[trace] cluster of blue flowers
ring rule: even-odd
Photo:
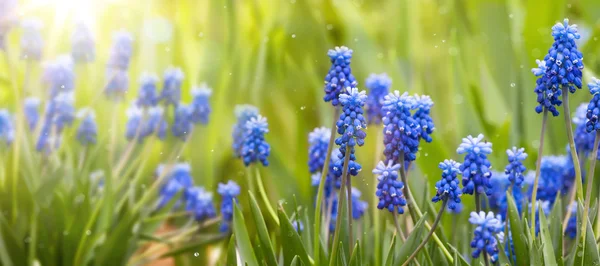
[[[568,166],[570,160],[567,155],[563,155],[559,156],[543,156],[540,167],[540,175],[538,183],[537,198],[534,200],[547,201],[553,204],[556,199],[557,194],[563,190],[565,175],[569,167]],[[531,176],[528,181],[531,185],[534,180]],[[533,186],[530,186],[529,190],[529,194],[533,194],[531,192]]]
[[[576,92],[576,88],[581,88],[582,84],[583,55],[577,48],[575,40],[580,38],[576,25],[569,25],[567,18],[563,23],[558,23],[552,27],[552,34],[554,42],[543,61],[537,60],[538,68],[532,69],[533,74],[539,77],[534,91],[537,95],[537,101],[539,104],[536,108],[536,112],[540,113],[545,109],[551,112],[554,116],[558,116],[559,113],[556,107],[561,105],[562,101],[558,98],[562,95],[561,89],[567,89],[572,93]]]
[[[345,93],[340,95],[339,100],[342,105],[342,112],[336,124],[337,128],[337,133],[341,135],[335,140],[335,144],[339,146],[340,155],[334,165],[334,173],[337,178],[342,177],[343,173],[344,167],[348,167],[348,174],[354,176],[358,175],[362,168],[360,164],[356,162],[355,149],[355,145],[362,146],[366,137],[366,133],[364,131],[366,128],[366,122],[363,113],[363,107],[367,97],[364,91],[359,92],[357,88],[353,88],[347,87]],[[344,165],[345,156],[349,156],[348,165]],[[349,147],[349,154],[347,154],[347,147]]]
[[[465,154],[464,163],[459,166],[463,176],[462,182],[463,186],[463,193],[472,195],[474,193],[485,194],[490,195],[492,187],[490,183],[491,173],[490,169],[491,165],[487,157],[492,151],[492,142],[483,141],[484,136],[480,134],[475,138],[469,135],[467,138],[463,138],[463,142],[459,146],[457,150],[457,154]]]
[[[514,148],[506,150],[507,154],[509,163],[505,168],[505,172],[508,176],[508,180],[513,183],[520,188],[524,180],[524,176],[523,174],[527,168],[523,165],[523,161],[527,158],[527,153],[524,152],[524,148],[512,147]]]
[[[87,63],[95,61],[95,40],[89,28],[85,23],[79,22],[76,26],[71,39],[72,50],[71,54],[75,62],[82,63]]]
[[[586,116],[587,120],[585,124],[586,130],[589,133],[600,130],[600,123],[598,123],[598,118],[600,115],[600,80],[592,77],[592,81],[588,84],[590,92],[593,97],[589,104],[587,108],[587,112]]]
[[[12,115],[5,109],[0,109],[0,141],[5,143],[6,145],[10,145],[13,141],[14,140],[15,132],[13,120]]]
[[[329,140],[331,136],[331,130],[325,127],[321,127],[319,128],[315,128],[309,135],[309,149],[308,153],[309,155],[308,164],[311,175],[312,185],[318,188],[322,172],[321,172],[325,164],[326,154],[328,150]],[[339,179],[335,177],[333,169],[334,164],[337,159],[340,151],[336,149],[332,149],[332,153],[330,157],[330,161],[328,165],[329,166],[324,187],[325,199],[331,197],[334,191],[334,188],[339,187]]]
[[[379,209],[387,209],[391,212],[396,212],[400,214],[405,213],[403,208],[407,203],[402,191],[404,185],[402,181],[398,180],[398,172],[401,168],[401,165],[389,160],[387,165],[380,161],[373,171],[373,174],[377,175],[378,181],[376,194],[379,199],[377,207]]]
[[[595,137],[595,134],[587,131],[587,124],[588,120],[587,116],[588,112],[588,107],[590,107],[591,103],[582,103],[576,110],[575,114],[573,117],[572,121],[575,126],[574,135],[574,141],[576,150],[579,155],[585,158],[589,156],[593,150],[593,145]]]
[[[325,94],[324,98],[325,102],[331,102],[334,107],[340,104],[339,97],[347,87],[356,87],[358,83],[352,74],[352,71],[350,65],[353,51],[345,46],[342,46],[328,51],[328,55],[332,64],[325,78],[325,86],[324,90]]]
[[[352,187],[351,191],[352,203],[352,215],[353,219],[359,219],[363,216],[365,212],[368,207],[368,203],[364,201],[360,200],[360,198],[362,194],[359,190],[353,187]]]
[[[389,89],[392,81],[386,73],[381,74],[371,74],[366,80],[365,84],[369,91],[368,97],[366,101],[366,109],[368,124],[381,124],[383,116],[386,114],[383,109],[384,97],[389,93]]]
[[[133,51],[133,36],[127,31],[122,30],[114,33],[113,36],[113,42],[108,60],[106,72],[107,82],[105,89],[106,96],[116,99],[122,98],[128,89],[129,77],[127,71]]]
[[[247,121],[245,126],[247,131],[244,134],[244,140],[242,148],[242,155],[244,163],[246,166],[260,161],[264,166],[269,166],[268,157],[270,153],[270,146],[265,140],[264,136],[268,131],[268,125],[266,120],[267,119],[259,115],[256,117],[254,117]]]
[[[442,179],[435,184],[436,190],[436,195],[431,199],[434,203],[439,201],[448,200],[448,208],[452,210],[456,209],[457,204],[461,203],[460,197],[462,193],[461,189],[459,187],[459,182],[457,176],[460,172],[459,168],[460,164],[452,160],[445,160],[439,164],[439,167],[442,171]]]
[[[41,60],[43,51],[44,43],[42,35],[41,30],[43,26],[42,22],[36,19],[23,20],[22,24],[23,34],[20,41],[21,49],[21,59],[28,60],[37,61]]]
[[[77,138],[79,142],[83,145],[91,145],[96,144],[97,138],[97,127],[95,119],[95,113],[90,109],[83,109],[78,112],[77,116],[82,120],[77,130]]]
[[[482,211],[480,212],[471,212],[469,220],[470,223],[477,226],[474,232],[474,237],[470,244],[471,248],[475,249],[472,253],[472,258],[478,258],[482,252],[486,252],[490,257],[492,262],[495,263],[498,259],[498,252],[499,252],[497,244],[496,235],[503,230],[503,226],[500,220],[491,212],[486,213]]]
[[[240,193],[240,187],[234,181],[230,181],[227,183],[219,183],[217,192],[222,196],[221,208],[222,218],[222,223],[219,229],[223,232],[230,231],[230,224],[233,218],[233,207],[234,201],[237,202],[237,197]]]
[[[250,105],[237,105],[234,109],[234,113],[238,122],[233,126],[232,135],[233,142],[232,146],[235,157],[241,158],[244,139],[244,135],[246,131],[246,124],[250,119],[258,116],[259,114],[258,108],[254,106]]]

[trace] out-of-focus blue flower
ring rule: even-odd
[[[565,173],[568,168],[568,156],[563,155],[561,156],[543,156],[540,167],[540,174],[538,184],[537,198],[532,201],[547,201],[551,204],[553,204],[558,193],[562,190]],[[533,184],[534,180],[534,176],[530,177],[528,175],[528,183]],[[533,186],[531,185],[528,193],[531,198],[532,195],[532,190]]]
[[[378,181],[376,194],[379,199],[377,207],[379,209],[387,209],[391,212],[395,211],[400,214],[404,213],[403,207],[406,206],[406,200],[402,192],[404,185],[402,181],[398,180],[398,172],[401,168],[401,164],[395,164],[390,160],[387,165],[380,161],[373,171],[373,174],[377,175]]]
[[[568,222],[565,232],[566,235],[573,239],[576,237],[578,228],[577,227],[577,203],[573,202],[569,207],[567,211],[571,211],[571,216]]]
[[[472,258],[478,258],[482,252],[487,252],[492,262],[495,263],[498,259],[498,252],[497,241],[495,235],[502,231],[502,224],[492,212],[488,212],[487,215],[482,211],[480,212],[471,212],[469,220],[470,223],[477,226],[474,232],[474,237],[470,244],[471,248],[475,249],[472,253]]]
[[[193,187],[186,190],[187,197],[186,206],[186,211],[191,212],[194,216],[197,221],[202,221],[211,218],[216,217],[216,210],[213,204],[213,197],[212,193],[207,191],[202,187]]]
[[[371,74],[366,80],[365,84],[369,91],[368,97],[366,101],[366,111],[368,120],[368,124],[380,124],[385,113],[383,107],[384,97],[389,93],[389,89],[392,81],[386,73],[380,74]]]
[[[72,60],[69,56],[63,55],[58,57],[54,60],[45,64],[44,65],[44,69],[43,78],[44,82],[48,84],[49,94],[51,98],[56,96],[61,93],[65,93],[73,91],[75,85],[74,81],[75,77]]]
[[[119,69],[107,68],[106,75],[107,79],[107,84],[104,91],[107,96],[112,99],[118,100],[123,98],[128,89],[129,83],[129,78],[128,73],[124,70]]]
[[[75,29],[73,33],[71,41],[72,46],[72,50],[71,54],[76,63],[84,63],[93,62],[95,59],[95,41],[93,36],[88,26],[84,22],[80,22],[76,24]]]
[[[162,140],[166,138],[166,133],[168,125],[164,117],[164,109],[159,106],[148,109],[148,117],[145,121],[142,129],[141,136],[143,138],[147,137],[153,134],[156,134],[158,138]]]
[[[23,20],[21,25],[23,30],[20,42],[21,48],[21,58],[27,60],[31,60],[38,61],[41,59],[44,45],[41,29],[43,28],[43,24],[40,20],[36,19]]]
[[[244,141],[244,134],[246,130],[246,124],[251,118],[258,117],[259,113],[258,109],[254,106],[245,104],[247,105],[235,105],[234,112],[237,119],[237,123],[233,127],[232,134],[233,142],[232,146],[234,153],[236,157],[242,157],[242,148]]]
[[[9,112],[5,109],[0,109],[0,141],[2,141],[6,143],[6,145],[10,145],[13,141],[14,139],[14,124],[12,118],[12,117]]]
[[[462,202],[458,203],[455,203],[455,205],[454,209],[450,209],[448,205],[447,210],[449,213],[456,214],[460,214],[464,208],[464,206]]]
[[[357,189],[353,187],[351,190],[352,204],[352,215],[353,219],[360,219],[364,214],[368,206],[368,203],[364,201],[360,200],[361,194],[360,190]]]
[[[242,150],[242,154],[243,160],[245,165],[248,166],[253,163],[260,161],[264,166],[269,166],[268,157],[270,153],[270,146],[265,140],[264,135],[269,132],[266,118],[259,115],[250,119],[246,124],[246,131],[244,134],[244,140]]]
[[[53,151],[59,148],[61,143],[59,133],[53,130],[52,121],[46,120],[42,126],[38,139],[36,143],[36,150],[45,154],[49,154]]]
[[[66,126],[71,126],[75,118],[74,95],[73,91],[66,93],[62,93],[56,96],[49,104],[52,105],[53,111],[53,122],[55,126],[58,133],[61,133]]]
[[[321,127],[319,128],[315,128],[309,135],[309,157],[308,164],[310,173],[319,173],[323,168],[326,159],[329,141],[331,134],[331,130],[325,127]]]
[[[463,142],[459,146],[457,150],[457,154],[465,154],[464,163],[459,166],[463,176],[462,180],[463,188],[463,193],[468,194],[478,193],[481,194],[485,193],[489,196],[492,187],[490,183],[491,172],[490,171],[491,164],[487,158],[487,157],[492,151],[492,142],[483,141],[484,136],[480,134],[475,138],[470,135],[466,138],[463,138]]]
[[[143,73],[140,79],[140,89],[138,95],[137,101],[137,105],[141,107],[150,107],[158,105],[158,100],[157,88],[156,84],[158,81],[158,77],[155,75],[147,73]]]
[[[128,32],[124,30],[120,30],[113,33],[112,40],[113,41],[108,60],[107,67],[112,69],[116,69],[124,71],[128,69],[130,61],[133,51],[133,36]]]
[[[169,105],[177,106],[181,99],[181,88],[184,75],[181,69],[177,68],[170,67],[164,71],[164,75],[163,82],[163,86],[160,97],[161,100],[164,101],[164,104]]]
[[[429,96],[425,95],[415,95],[415,105],[416,111],[413,116],[414,120],[420,125],[420,138],[428,142],[432,141],[431,135],[434,131],[435,127],[433,120],[430,115],[430,110],[434,103]]]
[[[165,182],[161,188],[160,193],[160,199],[158,207],[161,208],[165,206],[179,191],[185,190],[192,187],[193,183],[191,175],[191,166],[187,163],[179,163],[173,166],[169,166],[159,165],[156,171],[156,176],[159,178],[164,175]],[[178,208],[181,204],[181,202],[177,202],[174,208]]]
[[[30,97],[25,99],[23,108],[25,119],[26,117],[27,124],[30,130],[34,130],[36,127],[39,120],[39,107],[41,102],[39,98]]]
[[[334,142],[339,146],[340,155],[334,166],[334,172],[335,176],[344,178],[342,176],[344,167],[348,167],[348,174],[355,176],[361,171],[361,165],[356,162],[355,151],[355,145],[362,146],[366,135],[364,131],[366,128],[366,122],[363,113],[363,106],[367,98],[366,93],[363,91],[359,92],[357,88],[353,88],[347,87],[345,93],[340,95],[340,99],[339,100],[342,106],[342,113],[336,124],[337,128],[337,133],[341,135]],[[344,165],[345,156],[349,156],[348,166]],[[346,154],[346,147],[349,147],[350,154]]]
[[[536,204],[535,209],[535,231],[536,235],[538,234],[540,230],[539,217],[539,207],[541,207],[544,214],[544,215],[548,216],[550,214],[553,203],[552,203],[548,201],[538,201],[538,204]],[[531,209],[531,203],[529,203],[528,208]]]
[[[324,99],[325,102],[331,102],[333,106],[339,105],[339,95],[345,93],[345,88],[350,87],[356,87],[357,83],[352,73],[350,65],[353,51],[345,46],[340,47],[336,47],[328,51],[328,55],[332,64],[325,78],[325,85],[324,90],[325,94]]]
[[[593,77],[591,82],[588,84],[590,92],[593,97],[589,104],[587,108],[587,112],[586,116],[587,120],[585,124],[587,132],[591,132],[600,130],[600,123],[598,123],[598,118],[600,115],[600,80]]]
[[[90,109],[83,109],[78,112],[78,117],[82,119],[79,127],[77,131],[77,138],[79,142],[83,145],[87,145],[96,144],[97,134],[97,127],[95,119],[95,113]]]
[[[522,191],[522,186],[518,186],[512,183],[509,179],[509,175],[503,172],[498,172],[492,171],[492,175],[490,181],[490,183],[492,186],[490,194],[488,196],[488,201],[491,208],[497,210],[499,215],[501,216],[503,221],[505,219],[508,209],[508,204],[507,191],[512,187],[512,193],[513,199],[519,212],[520,213],[527,201],[525,196]]]
[[[523,162],[527,157],[527,153],[524,152],[524,148],[517,149],[517,147],[512,147],[514,148],[506,150],[507,154],[509,163],[505,168],[505,172],[508,176],[509,181],[514,183],[517,187],[521,187],[524,177],[523,173],[525,172],[526,168],[523,164]]]
[[[16,12],[18,4],[18,0],[2,0],[0,3],[0,50],[4,49],[5,42],[4,41],[6,36],[9,31],[14,25],[18,17]]]
[[[221,208],[221,213],[223,218],[222,223],[220,227],[220,232],[226,232],[230,230],[230,224],[233,218],[233,205],[235,200],[237,203],[237,197],[240,193],[240,188],[238,184],[230,180],[228,183],[219,183],[217,191],[222,197]]]
[[[559,114],[558,110],[555,108],[563,104],[559,97],[563,94],[559,87],[551,87],[549,83],[548,76],[546,75],[547,69],[546,65],[546,61],[542,60],[536,60],[538,67],[531,70],[533,74],[538,77],[534,91],[537,95],[537,99],[538,105],[535,109],[537,113],[541,113],[545,109],[551,112],[553,116],[558,116]]]
[[[419,137],[421,130],[419,124],[411,115],[411,111],[416,105],[415,99],[406,92],[400,95],[399,91],[395,91],[385,96],[383,109],[386,114],[383,119],[384,131],[384,153],[387,161],[391,160],[395,163],[403,163],[403,161],[412,161],[416,159],[416,154],[418,151],[419,141]],[[402,151],[404,154],[404,158],[399,158]]]
[[[130,140],[134,139],[136,136],[140,136],[142,132],[141,128],[142,124],[143,112],[141,108],[134,104],[132,104],[126,111],[127,120],[126,127],[126,132],[125,134],[127,139]]]
[[[175,108],[174,121],[171,129],[174,136],[179,138],[184,141],[186,140],[191,133],[193,128],[193,124],[190,118],[191,111],[189,106],[181,104]]]
[[[324,194],[326,199],[330,197],[333,193],[335,188],[340,188],[341,184],[341,178],[337,178],[334,173],[334,164],[340,154],[339,150],[333,149],[331,153],[331,157],[329,165],[329,169],[326,178],[324,188]],[[317,171],[311,175],[311,182],[314,187],[318,187],[320,183],[320,180],[322,173],[321,171]]]
[[[460,172],[459,168],[460,164],[452,160],[445,160],[439,164],[439,167],[442,171],[442,179],[435,184],[436,190],[436,195],[432,199],[433,203],[443,200],[448,200],[448,209],[455,209],[457,203],[461,203],[460,197],[462,194],[457,176]]]
[[[197,124],[199,123],[204,125],[208,124],[209,120],[209,116],[211,112],[211,109],[209,99],[213,91],[205,84],[199,86],[201,87],[196,87],[192,88],[191,93],[193,98],[190,105],[191,111],[191,119],[193,123]]]
[[[572,120],[575,125],[574,136],[574,140],[577,153],[584,158],[588,156],[593,150],[593,145],[595,137],[595,134],[587,131],[586,125],[588,118],[586,117],[588,113],[588,107],[591,103],[581,103],[575,113]]]
[[[304,226],[302,222],[296,219],[292,221],[291,222],[291,223],[294,228],[296,232],[300,233],[304,231]]]

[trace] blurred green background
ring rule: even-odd
[[[301,205],[312,206],[314,194],[307,165],[308,133],[316,127],[332,125],[333,108],[323,101],[323,79],[330,65],[326,50],[343,44],[354,50],[352,68],[360,89],[364,89],[364,80],[371,73],[386,72],[393,80],[392,89],[430,95],[435,103],[431,113],[436,124],[433,143],[423,145],[417,161],[420,171],[410,177],[417,187],[422,177],[438,176],[437,164],[445,158],[460,159],[454,151],[464,136],[482,132],[494,145],[492,160],[496,170],[503,169],[506,159],[504,150],[514,145],[524,146],[529,154],[528,167],[534,168],[542,116],[535,113],[534,77],[530,72],[537,58],[542,58],[552,42],[550,26],[566,17],[579,26],[582,37],[578,43],[584,55],[584,83],[600,71],[600,2],[595,0],[562,1],[532,0],[374,1],[266,0],[262,1],[204,0],[104,0],[92,1],[68,0],[52,1],[20,1],[19,18],[38,18],[44,21],[44,59],[52,59],[61,54],[70,53],[70,42],[75,23],[81,17],[91,25],[96,39],[97,62],[77,69],[76,106],[81,107],[94,104],[100,126],[100,139],[106,139],[112,130],[118,131],[120,150],[127,144],[124,136],[125,110],[138,91],[138,78],[142,72],[153,72],[159,75],[169,66],[181,67],[185,73],[183,100],[190,101],[190,87],[205,82],[213,89],[211,123],[194,131],[179,161],[191,162],[194,179],[214,191],[218,182],[229,179],[245,183],[243,163],[233,157],[231,149],[231,128],[235,122],[234,105],[245,103],[256,105],[268,119],[270,131],[266,137],[272,146],[271,165],[262,173],[271,199],[291,200],[294,193]],[[111,33],[121,28],[130,31],[135,37],[127,102],[115,103],[104,100],[101,94],[105,80],[105,67],[111,43]],[[17,106],[9,80],[13,70],[21,85],[27,63],[18,60],[20,31],[18,27],[8,35],[8,54],[17,65],[0,64],[0,107],[14,111]],[[365,169],[353,182],[369,200],[374,189],[370,169],[374,167],[377,127],[370,127],[365,146],[358,149],[358,160]],[[550,118],[546,152],[550,154],[564,153],[566,143],[563,118]],[[150,174],[170,153],[177,141],[170,139],[165,142],[154,141],[152,153],[137,155],[152,157],[142,170]],[[33,64],[29,78],[31,87],[40,86],[42,64]],[[591,98],[586,87],[571,98],[572,109]],[[121,114],[116,128],[112,128],[109,119],[114,107]]]

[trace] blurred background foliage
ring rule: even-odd
[[[139,75],[144,72],[162,73],[168,66],[181,67],[185,73],[183,100],[190,101],[190,87],[205,82],[213,89],[211,123],[193,132],[179,160],[191,162],[194,180],[213,192],[218,182],[230,179],[245,183],[243,164],[231,154],[231,128],[235,121],[233,109],[236,104],[255,104],[269,121],[267,140],[272,145],[271,164],[262,174],[272,200],[292,201],[295,194],[299,205],[312,207],[314,196],[307,165],[308,133],[318,126],[332,126],[333,107],[323,101],[323,79],[330,65],[326,50],[343,44],[354,50],[352,68],[360,89],[364,89],[364,80],[371,73],[385,72],[393,79],[392,90],[430,95],[435,103],[431,113],[436,124],[433,143],[422,145],[416,171],[410,178],[413,191],[423,191],[430,176],[429,185],[439,176],[438,163],[447,158],[459,159],[455,151],[463,136],[482,133],[495,145],[491,160],[496,170],[502,169],[507,160],[504,150],[515,145],[525,147],[529,156],[527,166],[533,170],[539,139],[541,116],[535,113],[534,77],[530,71],[551,45],[550,27],[566,17],[579,26],[582,37],[578,43],[584,55],[584,84],[600,70],[600,2],[595,0],[423,0],[355,1],[331,0],[103,0],[91,1],[69,0],[33,0],[19,2],[19,18],[40,18],[44,23],[44,59],[52,59],[61,54],[69,53],[71,36],[76,21],[82,18],[91,25],[96,41],[97,62],[77,69],[76,106],[93,105],[98,117],[100,139],[109,138],[101,135],[116,130],[123,137],[127,103],[137,96]],[[111,33],[120,29],[130,31],[135,37],[127,101],[117,104],[104,100],[101,92],[105,83],[105,67],[111,43]],[[19,106],[9,82],[13,70],[19,84],[23,84],[26,62],[17,60],[21,30],[17,28],[8,35],[8,54],[16,65],[0,64],[0,105],[13,111]],[[370,170],[374,167],[377,127],[370,127],[365,146],[358,149],[358,160],[365,170],[353,182],[374,207],[371,196],[375,188]],[[144,168],[137,169],[149,177],[159,163],[164,161],[174,148],[176,140],[170,139],[164,142],[154,141],[149,152],[136,156],[149,156]],[[563,118],[550,118],[546,154],[565,154],[566,137]],[[34,64],[28,78],[32,87],[44,86],[40,81],[42,64]],[[571,98],[572,109],[591,98],[586,87]],[[111,127],[110,114],[115,108],[121,114],[115,128]],[[119,150],[125,150],[126,139],[119,136]]]

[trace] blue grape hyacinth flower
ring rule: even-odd
[[[562,101],[559,99],[563,92],[557,87],[553,87],[549,86],[549,82],[546,73],[547,72],[546,61],[542,60],[536,60],[538,67],[532,69],[532,73],[537,77],[536,84],[534,91],[537,95],[537,99],[538,105],[535,109],[537,113],[541,113],[545,109],[552,113],[553,116],[558,116],[559,112],[556,108],[562,104]]]
[[[505,172],[508,176],[509,181],[514,183],[517,187],[521,187],[524,180],[524,176],[523,174],[527,168],[523,165],[523,161],[527,158],[527,153],[524,152],[524,148],[513,147],[513,148],[506,151],[508,158],[509,164],[505,167]]]
[[[341,188],[341,178],[337,178],[334,173],[334,164],[340,154],[339,150],[333,149],[331,152],[331,156],[329,165],[329,169],[325,181],[324,190],[324,194],[326,199],[333,195],[335,188]],[[311,175],[311,182],[312,186],[317,187],[319,186],[322,172],[319,170]],[[326,151],[323,152],[326,153]]]
[[[116,69],[124,71],[128,69],[131,57],[133,53],[133,42],[134,38],[130,33],[124,30],[120,30],[113,33],[112,40],[113,41],[109,56],[107,67],[112,69]]]
[[[25,118],[27,122],[28,128],[33,131],[36,127],[38,123],[40,117],[39,116],[39,109],[41,102],[39,98],[31,97],[29,97],[24,100],[23,110]]]
[[[598,123],[598,118],[600,115],[600,80],[596,78],[592,78],[592,81],[588,84],[590,92],[593,96],[592,100],[588,104],[586,117],[587,119],[585,124],[587,133],[600,130],[600,123]]]
[[[168,128],[167,122],[164,117],[164,109],[159,106],[149,108],[148,113],[148,118],[144,122],[141,132],[141,138],[144,138],[154,134],[161,140],[165,140],[167,132],[167,126]]]
[[[492,142],[483,141],[484,136],[480,134],[475,138],[470,135],[466,138],[463,138],[463,142],[459,146],[457,150],[457,154],[465,154],[464,162],[459,166],[463,176],[462,181],[464,194],[470,194],[477,193],[481,194],[485,193],[489,195],[492,187],[490,183],[491,171],[490,172],[491,164],[487,157],[492,151]]]
[[[181,88],[184,75],[180,68],[169,67],[169,68],[165,70],[163,80],[163,87],[161,93],[160,98],[164,103],[166,105],[170,105],[177,106],[181,99]]]
[[[362,195],[361,191],[353,187],[352,187],[351,191],[352,203],[352,216],[355,220],[359,219],[363,216],[365,212],[368,207],[368,203],[364,201],[360,200],[361,195]]]
[[[553,204],[558,193],[562,191],[565,173],[568,169],[569,161],[570,156],[563,155],[559,156],[543,156],[540,167],[540,174],[538,184],[537,198],[533,201],[546,201]],[[528,176],[527,183],[533,184],[534,180],[533,176]],[[529,186],[529,197],[532,197],[532,190],[533,186]]]
[[[207,191],[202,187],[193,187],[186,190],[187,197],[186,206],[186,211],[192,213],[196,221],[203,221],[207,219],[216,217],[216,210],[213,204],[213,194]]]
[[[159,98],[157,92],[157,87],[156,83],[158,82],[158,78],[156,75],[148,73],[143,73],[140,79],[140,87],[136,104],[141,107],[152,107],[158,105]]]
[[[129,77],[127,71],[119,69],[107,68],[106,73],[107,80],[107,84],[104,90],[105,95],[110,98],[115,100],[119,100],[123,98],[129,87]]]
[[[365,84],[369,91],[368,97],[366,103],[366,109],[368,124],[381,124],[382,118],[385,114],[383,109],[383,105],[384,97],[389,93],[389,89],[391,85],[392,81],[386,73],[380,74],[371,74],[366,80]]]
[[[401,168],[401,164],[395,164],[389,160],[387,165],[380,161],[373,171],[373,174],[377,175],[378,182],[377,186],[376,195],[379,199],[377,207],[379,209],[386,209],[392,212],[396,212],[399,214],[404,214],[404,209],[403,208],[407,203],[402,191],[404,185],[402,181],[398,180],[398,172]]]
[[[230,224],[233,218],[233,207],[234,201],[237,202],[237,197],[240,193],[240,188],[238,184],[230,180],[228,183],[219,183],[218,186],[217,192],[221,195],[222,199],[221,206],[221,212],[223,219],[220,228],[220,232],[228,232],[230,229]]]
[[[416,110],[413,116],[414,120],[419,124],[421,130],[420,133],[420,138],[424,140],[428,143],[432,141],[431,135],[435,129],[435,124],[434,126],[433,120],[430,115],[430,110],[434,103],[429,96],[425,95],[415,95],[415,106]]]
[[[25,60],[30,60],[37,61],[41,60],[44,44],[44,42],[41,31],[43,27],[43,23],[37,19],[27,19],[29,20],[24,20],[21,24],[23,31],[20,42],[21,50],[21,58]]]
[[[332,64],[325,78],[325,85],[324,90],[325,94],[324,99],[325,102],[331,102],[333,106],[339,106],[339,96],[344,93],[345,88],[350,87],[356,87],[358,83],[352,74],[352,71],[350,65],[353,51],[347,47],[342,46],[340,47],[336,47],[328,51],[328,55]]]
[[[74,83],[75,77],[72,60],[69,56],[63,55],[58,57],[54,60],[45,64],[44,69],[43,78],[44,82],[48,84],[49,94],[51,98],[56,96],[61,93],[66,93],[70,92],[74,90],[75,82]]]
[[[97,127],[95,119],[95,113],[90,109],[83,109],[78,112],[77,116],[82,119],[79,127],[77,130],[77,140],[83,145],[91,145],[96,144],[97,136]]]
[[[462,194],[457,176],[460,172],[459,168],[460,164],[452,160],[445,160],[440,163],[438,167],[442,170],[442,179],[435,184],[436,190],[436,195],[431,199],[434,203],[439,201],[448,200],[448,209],[456,209],[457,204],[461,203],[460,197]]]
[[[246,131],[244,134],[244,140],[242,150],[242,157],[245,165],[248,166],[253,163],[260,162],[265,166],[269,166],[268,157],[270,154],[270,146],[265,140],[264,135],[269,132],[268,127],[267,119],[259,115],[252,118],[246,122]]]
[[[193,181],[191,175],[191,166],[187,163],[179,163],[172,166],[159,165],[157,169],[155,174],[157,178],[165,177],[165,181],[160,190],[160,200],[158,205],[158,209],[164,207],[167,203],[171,201],[176,194],[180,191],[182,191],[192,187],[193,185]],[[181,205],[181,201],[178,201],[174,207],[177,208]]]
[[[75,29],[71,38],[71,43],[72,49],[71,54],[75,62],[80,63],[87,63],[95,61],[95,42],[94,37],[91,32],[88,26],[84,22],[80,22],[76,24]]]
[[[71,126],[75,118],[74,95],[73,91],[66,93],[62,93],[58,95],[49,103],[52,107],[53,112],[52,121],[55,126],[58,133],[62,133],[63,129],[67,126]]]
[[[259,114],[258,108],[254,106],[245,104],[246,105],[235,105],[234,112],[237,119],[237,123],[233,127],[232,134],[233,142],[232,146],[234,153],[236,157],[242,157],[242,148],[244,141],[244,134],[246,131],[246,124],[250,119],[258,116]]]
[[[127,118],[125,135],[128,140],[131,140],[141,135],[142,128],[143,111],[138,105],[132,104],[126,111],[126,116]]]
[[[198,87],[193,87],[191,91],[192,97],[192,101],[190,105],[191,111],[191,119],[193,123],[206,125],[209,121],[209,117],[211,110],[209,99],[212,94],[212,90],[205,84],[203,84]]]
[[[325,164],[329,142],[331,136],[331,132],[329,128],[324,127],[320,127],[314,129],[309,135],[308,139],[309,141],[309,149],[308,153],[309,155],[308,164],[310,173],[319,173],[319,175]]]
[[[471,248],[475,249],[472,253],[472,258],[478,258],[482,252],[486,252],[490,257],[491,260],[494,264],[498,259],[498,249],[496,237],[497,234],[502,231],[502,224],[494,214],[495,213],[490,212],[486,215],[482,210],[481,212],[471,212],[469,220],[470,223],[476,226],[474,233],[474,237],[470,244]]]
[[[0,109],[0,141],[3,141],[6,145],[10,145],[13,142],[15,133],[14,125],[11,114],[5,109]]]
[[[576,110],[575,114],[573,117],[572,121],[575,126],[574,135],[574,140],[575,146],[577,153],[584,157],[588,157],[593,150],[593,146],[595,138],[595,134],[587,131],[587,126],[588,120],[587,116],[590,105],[596,105],[589,102],[587,103],[581,103]],[[592,110],[596,108],[597,107],[592,107]]]
[[[411,110],[415,107],[416,103],[414,97],[409,96],[407,92],[400,94],[399,91],[395,91],[385,96],[383,109],[387,113],[383,119],[384,131],[384,154],[387,160],[391,160],[395,163],[402,163],[405,161],[409,162],[416,159],[416,153],[418,152],[419,140],[421,130],[419,124],[411,115]],[[404,158],[400,158],[401,153],[404,153]]]
[[[184,141],[186,141],[191,133],[193,128],[193,124],[190,118],[191,111],[189,106],[180,104],[175,108],[174,121],[171,129],[174,136],[179,138]]]
[[[340,136],[334,141],[339,147],[340,154],[334,166],[334,173],[336,177],[342,177],[344,167],[348,167],[348,174],[355,176],[360,172],[362,168],[360,164],[356,162],[355,149],[356,145],[360,146],[364,145],[364,140],[366,136],[365,130],[367,125],[363,113],[363,107],[367,97],[365,91],[360,91],[356,88],[347,87],[345,93],[340,95],[340,99],[339,100],[342,106],[342,112],[336,124],[337,128],[337,132]],[[344,165],[345,156],[349,156],[348,166]],[[350,154],[346,154],[346,147],[349,147]]]
[[[571,216],[569,219],[565,232],[566,235],[573,239],[576,237],[577,233],[577,207],[577,203],[573,202],[569,207],[567,211],[571,211]]]

